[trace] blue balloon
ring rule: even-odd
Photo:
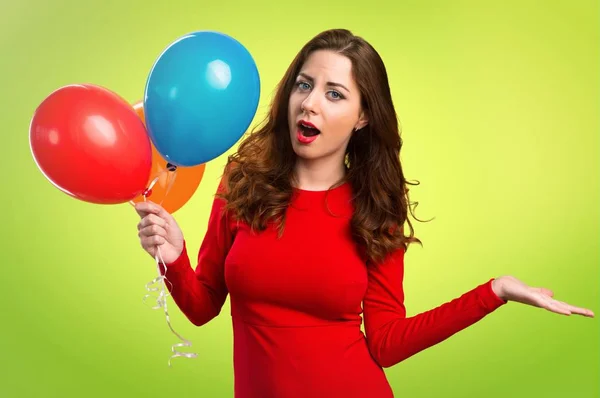
[[[240,42],[225,34],[211,31],[200,31],[183,36],[168,46],[154,63],[146,83],[144,98],[145,121],[149,136],[158,152],[169,162],[177,166],[195,166],[209,161],[219,156],[231,148],[247,130],[256,113],[260,94],[260,80],[257,67],[250,53]]]

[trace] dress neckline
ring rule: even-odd
[[[329,193],[332,193],[340,190],[347,189],[350,187],[350,183],[347,181],[335,187],[323,190],[309,190],[296,187],[292,188],[294,192],[305,195],[317,195]]]

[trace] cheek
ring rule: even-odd
[[[289,98],[288,105],[288,112],[295,113],[299,110],[302,102],[302,99],[298,94],[294,93],[292,93]]]
[[[353,113],[349,112],[348,108],[337,107],[332,107],[328,113],[327,123],[330,131],[334,135],[340,139],[344,139],[350,136],[352,132],[357,119]]]

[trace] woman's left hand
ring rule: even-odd
[[[594,313],[591,310],[574,306],[564,302],[553,299],[553,292],[549,289],[538,287],[532,287],[525,284],[516,278],[511,276],[503,276],[496,279],[492,282],[492,288],[495,294],[502,299],[508,301],[513,301],[545,309],[559,314],[568,315],[576,314],[588,317],[594,317]]]

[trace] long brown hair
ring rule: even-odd
[[[375,263],[382,260],[391,252],[400,248],[407,250],[409,243],[418,242],[407,213],[412,212],[407,185],[418,185],[405,180],[399,156],[402,143],[397,117],[392,101],[386,69],[378,53],[368,42],[345,29],[334,29],[320,33],[307,43],[296,56],[279,83],[268,114],[264,121],[241,142],[236,153],[229,157],[223,181],[223,190],[217,195],[227,201],[225,211],[231,211],[237,219],[250,225],[253,230],[264,230],[270,222],[277,225],[279,233],[283,232],[286,211],[293,192],[292,184],[296,156],[291,143],[288,124],[288,101],[298,73],[309,55],[315,50],[331,50],[348,57],[352,63],[354,77],[360,89],[363,108],[368,116],[368,125],[351,136],[346,153],[346,169],[345,182],[349,182],[353,190],[354,213],[351,221],[352,235],[370,261]]]

